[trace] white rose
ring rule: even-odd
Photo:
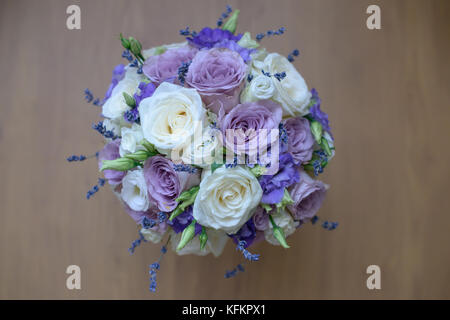
[[[251,81],[247,85],[244,89],[241,94],[241,102],[251,102],[268,99],[272,98],[275,92],[275,86],[273,82],[273,77],[269,77],[262,75],[255,75]]]
[[[177,234],[172,230],[171,237],[171,246],[173,250],[179,255],[195,254],[202,256],[212,253],[216,257],[220,256],[224,249],[227,241],[229,237],[223,231],[211,229],[207,229],[206,231],[208,238],[205,246],[203,250],[200,249],[200,245],[199,236],[195,236],[190,242],[188,242],[184,248],[178,251],[176,251],[178,244],[181,239],[181,232]]]
[[[203,107],[201,98],[195,89],[186,88],[166,82],[162,82],[151,97],[146,98],[140,102],[139,111],[144,138],[154,145],[161,153],[168,154],[174,149],[181,149],[195,132],[202,129],[202,121],[204,120],[206,111]]]
[[[137,211],[147,211],[150,205],[147,188],[142,168],[137,170],[129,171],[123,179],[122,182],[122,189],[121,194],[122,198],[128,205],[132,210]]]
[[[190,164],[199,166],[203,167],[207,167],[211,165],[217,158],[222,156],[222,149],[221,132],[208,126],[203,130],[203,134],[201,135],[198,134],[191,137],[190,142],[189,140],[183,150],[183,154],[181,160],[186,164]]]
[[[275,92],[272,99],[280,104],[283,109],[283,117],[296,116],[303,116],[309,113],[308,106],[311,96],[310,92],[305,81],[299,72],[295,68],[293,64],[289,62],[287,58],[276,53],[270,53],[261,61],[253,61],[253,71],[257,70],[258,75],[262,74],[262,70],[271,74],[272,82],[275,88]],[[286,77],[280,81],[275,78],[273,74],[286,72]]]
[[[145,148],[139,144],[143,139],[143,135],[141,126],[135,123],[134,123],[131,128],[123,127],[121,130],[121,144],[120,142],[119,152],[122,157],[126,154],[133,153],[138,150]]]
[[[135,93],[137,89],[140,82],[144,79],[142,75],[137,74],[137,68],[128,67],[125,74],[124,78],[116,85],[112,91],[111,96],[107,99],[102,108],[102,112],[103,116],[113,119],[117,119],[123,117],[124,112],[131,108],[127,105],[123,96],[123,92],[125,92],[131,96]]]
[[[140,231],[140,232],[146,241],[150,241],[154,243],[160,243],[164,235],[164,233],[160,233],[159,231],[154,230],[150,228],[144,229],[146,228],[142,228]]]
[[[294,233],[299,223],[298,221],[294,221],[290,214],[283,210],[278,213],[271,214],[277,226],[283,229],[286,239],[290,235]],[[274,245],[280,245],[277,239],[273,235],[273,226],[269,221],[269,228],[264,231],[265,239],[270,243]]]
[[[194,218],[203,226],[225,231],[230,234],[236,233],[244,223],[248,221],[254,209],[260,202],[262,195],[262,190],[258,181],[252,173],[246,168],[239,166],[227,169],[224,165],[209,175],[205,175],[204,179],[200,182],[200,189],[194,202],[193,213]]]

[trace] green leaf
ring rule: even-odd
[[[154,145],[149,142],[145,139],[144,139],[139,143],[143,146],[144,146],[151,155],[152,156],[159,154],[159,153]]]
[[[234,34],[236,30],[238,19],[238,15],[239,17],[240,10],[235,10],[230,17],[224,24],[222,28],[223,30],[227,30]]]
[[[132,108],[134,108],[136,106],[136,102],[134,98],[127,93],[125,92],[123,92],[123,96],[125,100],[126,104]]]
[[[195,234],[195,226],[196,220],[194,219],[191,224],[184,229],[182,233],[180,241],[177,246],[176,251],[178,251],[184,248],[186,245],[188,243],[194,238]]]

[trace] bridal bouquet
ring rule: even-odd
[[[150,266],[151,281],[150,290],[156,290],[155,276],[168,245],[179,255],[190,254],[220,256],[228,240],[233,241],[246,260],[257,261],[260,255],[250,252],[252,245],[263,240],[289,249],[287,238],[307,221],[317,222],[317,214],[329,186],[316,179],[334,155],[334,145],[327,114],[320,110],[321,101],[315,89],[309,90],[305,80],[292,63],[300,52],[295,49],[285,57],[278,53],[270,53],[260,46],[262,39],[283,35],[285,28],[257,34],[254,40],[249,33],[235,33],[239,11],[227,7],[214,28],[205,27],[197,33],[187,28],[179,32],[186,41],[144,50],[137,39],[120,36],[127,64],[120,64],[114,68],[111,83],[103,99],[95,98],[90,89],[85,91],[87,101],[101,108],[101,120],[92,127],[105,137],[106,146],[96,154],[100,171],[105,175],[87,194],[88,200],[107,182],[123,204],[124,210],[139,226],[139,238],[131,243],[130,252],[143,242],[164,243],[159,260]],[[244,269],[241,264],[224,275],[229,278]],[[335,229],[338,223],[325,221],[321,224],[328,230]],[[68,161],[82,161],[90,156],[76,155],[68,157]]]

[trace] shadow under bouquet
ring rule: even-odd
[[[178,254],[220,255],[228,241],[233,241],[246,261],[257,261],[260,254],[250,253],[251,246],[262,240],[289,249],[287,238],[306,222],[315,223],[318,219],[317,214],[329,186],[316,179],[334,155],[334,141],[330,128],[327,114],[320,110],[321,101],[315,89],[309,90],[305,80],[292,63],[299,53],[296,49],[286,56],[268,52],[259,44],[263,39],[282,35],[286,29],[271,30],[259,34],[253,39],[250,33],[236,33],[239,10],[233,11],[229,5],[218,21],[216,28],[205,27],[197,33],[187,28],[179,32],[185,41],[144,50],[138,40],[119,35],[124,50],[122,56],[128,62],[114,67],[111,83],[103,99],[95,98],[90,90],[85,90],[86,100],[101,108],[102,120],[92,126],[105,138],[105,147],[95,154],[104,177],[87,194],[88,200],[107,182],[123,204],[124,209],[139,226],[139,237],[128,250],[132,253],[143,242],[164,243],[159,260],[150,266],[150,291],[156,291],[156,275],[161,259],[169,247]],[[338,226],[336,222],[322,221],[324,229],[333,230]],[[230,277],[245,269],[240,264],[224,276]],[[82,161],[90,157],[73,155],[67,161]]]

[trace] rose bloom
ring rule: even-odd
[[[202,167],[207,167],[216,161],[218,162],[222,156],[222,140],[221,133],[218,129],[214,129],[209,126],[203,129],[203,133],[201,135],[197,131],[197,136],[193,136],[183,149],[183,153],[181,159],[185,164],[190,164]]]
[[[303,118],[296,117],[287,119],[284,123],[284,127],[286,130],[288,137],[288,151],[292,156],[296,165],[298,165],[302,163],[310,160],[312,156],[314,144],[315,141],[311,133],[309,122],[307,119]]]
[[[145,62],[142,69],[144,74],[154,83],[159,84],[166,80],[176,80],[178,76],[178,68],[184,63],[190,62],[198,51],[197,49],[187,45],[182,47],[169,49],[163,53],[159,55],[150,56]]]
[[[122,180],[122,186],[121,195],[123,200],[132,210],[137,211],[144,211],[149,210],[150,204],[146,182],[144,176],[142,169],[135,170],[129,171]]]
[[[312,179],[306,172],[302,171],[300,173],[300,182],[289,188],[289,192],[294,202],[293,204],[288,206],[288,209],[296,220],[302,220],[309,219],[315,216],[315,215],[321,206],[326,194],[326,192],[329,186],[318,180]]]
[[[227,115],[220,114],[220,124],[223,136],[224,144],[228,149],[233,151],[239,156],[245,154],[249,155],[252,162],[255,161],[257,156],[263,156],[267,150],[268,145],[273,146],[278,144],[279,137],[278,128],[282,115],[282,110],[279,104],[270,100],[260,100],[262,101],[240,104],[233,108]],[[271,132],[274,128],[277,132]]]
[[[239,166],[232,168],[228,168],[222,166],[209,175],[205,174],[200,184],[200,189],[195,200],[193,210],[193,215],[197,222],[203,226],[212,228],[218,230],[222,230],[230,234],[236,233],[244,223],[249,220],[254,210],[261,200],[262,194],[262,190],[255,176],[246,168]]]
[[[103,149],[99,152],[98,159],[98,163],[99,169],[101,169],[103,160],[114,160],[120,157],[119,148],[120,148],[121,140],[117,139],[106,144]],[[117,185],[121,183],[124,176],[125,176],[126,172],[119,171],[113,170],[104,170],[103,172],[104,176],[107,180],[110,185]]]
[[[140,102],[139,109],[140,120],[144,138],[154,145],[161,153],[168,154],[174,149],[184,148],[183,147],[197,130],[202,130],[202,121],[204,120],[206,111],[203,107],[201,98],[196,90],[185,88],[164,81],[155,91],[152,96],[144,99]]]
[[[216,113],[219,112],[220,107],[224,107],[226,112],[232,109],[239,101],[239,93],[247,72],[247,66],[241,56],[236,52],[226,49],[213,48],[209,50],[202,50],[197,53],[189,67],[185,80],[189,86],[196,89],[200,94],[206,106]]]
[[[260,231],[265,231],[269,226],[269,218],[268,214],[265,209],[259,206],[258,206],[253,216],[253,221],[256,229]]]
[[[153,156],[144,162],[144,175],[148,190],[150,201],[158,207],[162,212],[169,212],[175,209],[177,205],[176,200],[184,189],[186,189],[199,183],[199,174],[192,174],[185,172],[175,172],[172,162],[168,159],[161,156]]]
[[[295,68],[293,64],[289,62],[287,58],[277,53],[272,53],[268,54],[262,53],[253,60],[253,64],[252,74],[260,76],[263,70],[271,74],[272,82],[275,88],[271,99],[280,103],[283,109],[283,117],[303,116],[309,113],[308,105],[309,105],[311,94],[304,79],[301,75]],[[250,88],[245,98],[246,101],[251,101],[257,97],[258,92],[257,87],[254,89]],[[286,77],[280,81],[274,78],[274,74],[286,72]]]
[[[272,98],[275,92],[275,86],[273,82],[272,77],[268,77],[263,75],[254,75],[252,80],[246,85],[241,94],[241,103],[246,102],[252,102],[260,100],[268,99]]]
[[[124,78],[117,83],[112,90],[109,97],[105,102],[102,107],[102,115],[107,118],[114,119],[122,118],[125,112],[131,108],[126,104],[123,94],[124,91],[131,96],[135,93],[138,87],[140,82],[144,79],[142,75],[138,75],[135,68],[127,67]]]

